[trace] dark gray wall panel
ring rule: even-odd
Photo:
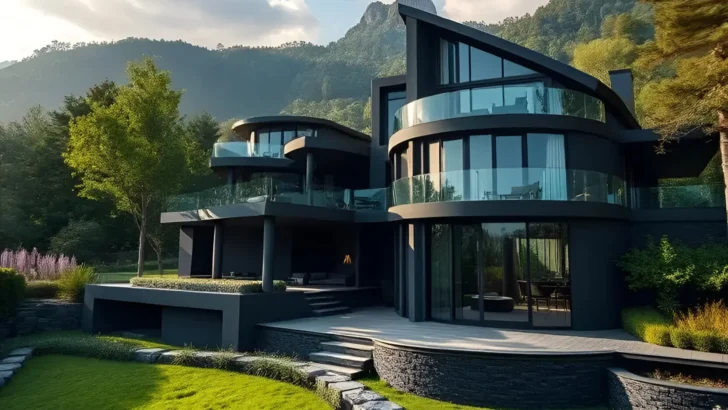
[[[194,235],[195,227],[187,227],[181,226],[179,232],[179,245],[178,268],[178,276],[190,276],[192,266]]]
[[[590,134],[577,132],[567,133],[566,149],[567,151],[567,168],[583,170],[591,170],[618,176],[624,179],[625,175],[624,155],[619,144],[613,141]]]
[[[262,227],[245,227],[228,225],[224,231],[223,246],[223,256],[222,271],[224,276],[228,275],[232,272],[240,272],[246,275],[261,276],[262,272],[263,238],[263,232]]]
[[[162,313],[161,334],[164,341],[173,345],[179,346],[192,345],[198,348],[208,349],[227,348],[231,346],[222,346],[222,311],[169,307],[162,307]]]
[[[624,222],[605,220],[574,220],[569,223],[569,242],[570,270],[572,289],[572,328],[579,330],[612,329],[621,327],[620,314],[624,301],[624,288],[623,273],[617,268],[616,263],[629,248],[629,225]]]

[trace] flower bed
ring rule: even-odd
[[[196,291],[209,292],[246,294],[262,292],[262,281],[248,281],[232,280],[214,279],[150,278],[139,277],[141,278],[131,278],[130,283],[135,287]],[[281,292],[286,290],[286,284],[282,281],[274,281],[274,289]]]

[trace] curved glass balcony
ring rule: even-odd
[[[256,143],[241,141],[234,141],[230,142],[223,142],[215,143],[213,147],[213,158],[250,158],[254,157],[277,158],[284,158],[283,151],[283,145],[278,144]]]
[[[310,194],[305,192],[302,185],[273,178],[262,178],[252,181],[216,187],[204,191],[187,194],[178,195],[170,199],[165,212],[180,212],[195,211],[217,206],[265,202],[269,201],[338,209],[386,211],[390,201],[388,188],[360,190],[354,190],[323,186],[313,186]]]
[[[725,195],[723,185],[687,185],[682,186],[640,187],[632,189],[632,197],[635,208],[646,209],[694,208],[725,208]]]
[[[521,114],[543,114],[571,116],[605,122],[605,105],[598,99],[580,92],[566,89],[546,87],[539,83],[519,85],[504,85],[455,91],[423,98],[405,105],[395,113],[394,132],[420,124],[455,118],[486,115]]]
[[[498,168],[492,169],[463,170],[420,175],[395,181],[392,186],[393,201],[391,206],[454,201],[534,200],[578,201],[587,202],[600,202],[626,206],[626,184],[621,178],[594,171],[554,168]]]

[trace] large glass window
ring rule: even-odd
[[[473,200],[488,200],[492,199],[493,191],[493,165],[492,136],[488,135],[476,135],[470,137],[469,144],[469,159],[471,172],[469,173],[470,181],[470,198]]]
[[[518,114],[542,114],[546,112],[546,99],[543,82],[534,82],[515,85],[510,85],[504,86],[504,109],[499,113]]]
[[[472,81],[495,79],[503,77],[502,59],[501,58],[473,47],[471,47],[471,56],[472,62],[471,75]]]
[[[395,114],[400,108],[406,104],[406,92],[403,91],[391,92],[387,94],[387,140],[381,143],[386,143],[394,132],[395,126]]]
[[[521,199],[524,187],[523,168],[522,137],[518,135],[516,136],[500,136],[496,137],[496,165],[497,167],[496,188],[499,199]]]
[[[528,186],[537,186],[539,195],[537,199],[552,200],[566,200],[567,196],[567,182],[565,158],[564,136],[560,134],[541,134],[533,133],[527,135],[528,181]]]
[[[441,190],[442,200],[448,201],[451,200],[462,200],[464,191],[463,169],[464,171],[463,156],[463,142],[461,139],[443,141],[442,148],[442,185]]]
[[[441,170],[440,161],[440,141],[438,141],[429,143],[428,148],[428,169],[429,181],[427,181],[426,194],[429,202],[440,201],[439,193],[440,195],[441,181],[440,174]]]
[[[472,109],[474,112],[481,111],[488,114],[497,114],[502,108],[504,104],[504,96],[502,87],[487,87],[485,88],[479,88],[471,90],[472,98]]]
[[[452,42],[442,39],[440,43],[440,71],[441,85],[453,84],[487,80],[519,76],[532,75],[537,73],[520,65],[480,49],[461,42]]]
[[[274,158],[280,158],[282,155],[282,131],[278,130],[272,130],[270,133],[270,156]]]
[[[490,323],[505,322],[530,323],[535,327],[571,327],[571,293],[568,256],[568,240],[566,224],[558,223],[489,222],[463,225],[432,224],[430,247],[430,315],[433,320],[453,320],[482,321]]]
[[[452,257],[451,252],[452,246],[451,229],[450,225],[444,224],[433,224],[431,230],[430,289],[430,315],[432,319],[439,320],[452,320]]]
[[[512,62],[508,60],[504,60],[504,77],[508,77],[537,74],[536,72],[520,65]]]

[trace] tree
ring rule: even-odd
[[[634,42],[628,38],[622,37],[620,38],[613,38],[599,39],[577,46],[574,51],[574,55],[572,63],[574,67],[587,73],[597,78],[605,84],[610,84],[609,70],[629,68],[638,56],[638,49]]]
[[[222,135],[219,124],[213,116],[206,111],[191,118],[185,125],[186,132],[191,140],[196,140],[203,149],[208,151],[212,150],[213,146]]]
[[[644,0],[655,6],[656,40],[653,48],[654,60],[659,63],[676,61],[677,69],[675,77],[652,83],[646,86],[639,98],[648,112],[646,120],[648,124],[658,129],[665,143],[695,129],[701,129],[707,133],[719,132],[725,195],[728,200],[728,122],[728,23],[728,3],[721,0]]]
[[[94,102],[88,115],[74,119],[71,123],[68,149],[64,156],[65,160],[80,178],[79,195],[93,199],[108,197],[112,198],[117,208],[131,214],[139,230],[138,277],[143,274],[144,254],[148,223],[153,207],[178,191],[187,174],[188,157],[192,143],[186,138],[182,128],[179,113],[179,106],[182,93],[171,89],[171,79],[169,73],[158,70],[150,57],[141,61],[129,63],[127,67],[128,85],[119,87],[114,103],[108,106]]]

